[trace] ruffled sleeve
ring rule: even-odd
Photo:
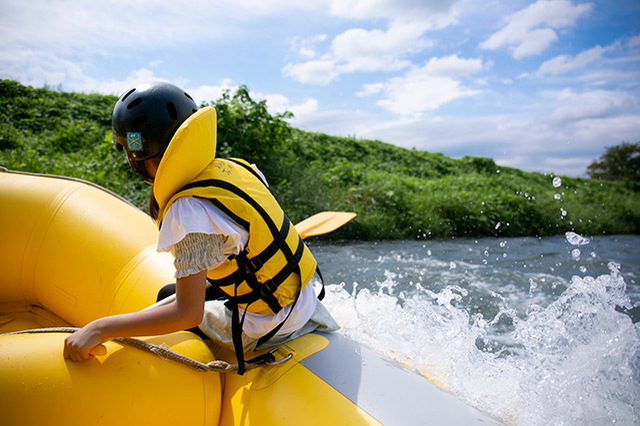
[[[248,239],[247,231],[214,206],[211,202],[192,197],[184,197],[178,199],[170,206],[160,229],[158,243],[158,252],[170,252],[175,256],[176,278],[188,276],[203,270],[213,270],[232,255],[237,255],[244,247]]]
[[[182,197],[175,201],[168,209],[160,229],[157,248],[159,252],[172,251],[172,247],[190,233],[219,234],[226,237],[224,251],[227,256],[240,253],[248,240],[248,232],[225,214],[214,206],[211,202],[193,197]]]
[[[185,277],[200,272],[198,271],[213,269],[226,260],[224,253],[225,236],[219,234],[189,233],[171,248],[175,258],[174,263],[176,270],[175,278]]]

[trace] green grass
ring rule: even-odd
[[[562,177],[562,186],[555,188],[552,183],[555,176],[529,172],[496,165],[492,159],[466,156],[461,159],[454,159],[441,154],[400,148],[384,142],[332,136],[291,128],[286,121],[287,115],[269,115],[264,102],[252,101],[245,86],[234,94],[226,93],[222,98],[208,103],[218,110],[218,144],[220,156],[241,156],[257,164],[266,174],[274,193],[294,223],[320,210],[346,210],[358,212],[358,218],[329,237],[351,239],[404,239],[464,236],[543,236],[573,231],[587,235],[640,233],[640,196],[629,183]],[[112,96],[69,93],[25,87],[15,81],[0,81],[0,166],[10,169],[78,177],[95,182],[117,193],[144,209],[150,188],[140,181],[130,169],[123,155],[114,150],[111,143],[110,116],[116,98]]]

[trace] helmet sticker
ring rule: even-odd
[[[128,146],[130,151],[142,151],[143,149],[142,143],[141,134],[140,132],[128,132],[127,135],[127,140]]]

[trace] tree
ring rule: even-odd
[[[287,155],[287,145],[290,141],[291,127],[285,120],[294,116],[289,112],[272,115],[267,110],[266,101],[256,101],[252,99],[246,86],[241,85],[233,96],[228,90],[224,92],[221,98],[213,102],[202,104],[215,107],[217,114],[217,157],[239,157],[251,162],[255,162],[270,180],[276,181],[282,179],[284,174],[280,163]]]
[[[623,141],[620,145],[609,147],[602,156],[587,167],[587,174],[592,178],[598,178],[608,180],[624,180],[637,182],[640,181],[640,142],[634,144]]]

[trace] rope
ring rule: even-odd
[[[200,372],[212,371],[217,372],[238,372],[238,364],[231,364],[225,361],[219,360],[215,360],[208,363],[203,363],[161,346],[137,339],[126,337],[118,337],[110,340],[152,353],[165,359],[180,363]],[[282,362],[291,358],[291,355],[280,361],[276,361],[272,354],[278,349],[275,348],[265,354],[245,362],[247,363],[245,370],[250,370],[266,364],[276,364]],[[32,334],[43,333],[72,333],[80,329],[75,327],[55,327],[51,328],[45,328],[26,330],[7,333],[4,335]]]

